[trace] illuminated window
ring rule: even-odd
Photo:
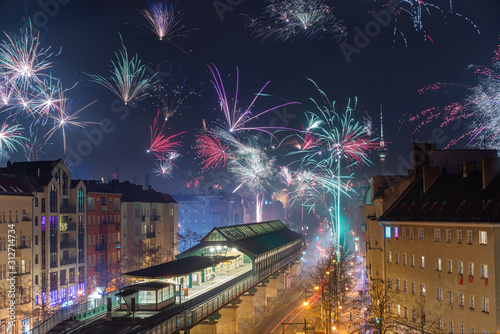
[[[390,226],[386,226],[385,228],[386,234],[386,238],[391,238],[391,228]]]
[[[394,238],[397,239],[399,238],[399,232],[398,234],[399,230],[398,227],[394,227]]]

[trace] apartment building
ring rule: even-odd
[[[150,185],[146,191],[140,186],[131,183],[127,181],[123,182],[113,181],[122,195],[121,200],[121,244],[122,264],[128,266],[127,271],[137,266],[142,267],[173,260],[178,253],[178,204],[170,195],[161,193],[153,190]]]
[[[113,288],[113,286],[99,287],[99,282],[108,277],[108,273],[102,273],[99,277],[99,271],[119,270],[118,264],[121,258],[121,195],[114,183],[104,183],[97,181],[85,181],[87,192],[87,264],[88,270],[87,283],[89,294],[96,292],[100,294],[104,289],[108,290]]]
[[[20,333],[29,330],[32,319],[33,308],[32,297],[32,269],[33,261],[32,209],[33,195],[31,185],[22,175],[0,174],[0,332],[5,333],[11,320],[9,305],[11,300],[16,302],[16,317],[11,328],[13,333]],[[15,284],[15,298],[8,297],[11,291],[11,283]],[[9,281],[10,276],[15,274],[15,281]],[[10,267],[9,261],[14,261],[14,266]],[[35,244],[39,242],[37,237]],[[39,260],[37,254],[35,260]]]
[[[426,333],[500,333],[500,319],[497,314],[500,310],[500,273],[500,257],[497,249],[500,244],[500,163],[498,158],[488,157],[492,152],[483,152],[483,158],[477,151],[463,152],[459,154],[465,157],[465,162],[452,166],[443,161],[421,165],[422,161],[432,162],[432,158],[416,159],[415,173],[408,177],[394,177],[388,181],[387,176],[377,181],[387,183],[376,190],[372,190],[371,202],[365,206],[366,222],[367,274],[370,280],[381,280],[388,286],[401,292],[391,307],[400,325],[399,333],[420,333],[423,326]],[[372,186],[376,189],[377,179],[372,179]],[[448,156],[456,156],[458,152],[453,152]],[[456,158],[448,160],[456,164]]]

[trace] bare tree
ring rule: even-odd
[[[370,301],[367,308],[369,315],[364,325],[361,329],[361,331],[365,331],[371,329],[380,334],[386,334],[390,332],[397,332],[398,324],[401,320],[392,310],[393,306],[399,302],[400,296],[399,290],[394,289],[388,284],[380,280],[372,280],[372,281],[369,287],[369,297]]]
[[[201,234],[189,228],[188,228],[186,229],[185,229],[184,233],[178,233],[179,247],[179,251],[183,251],[190,248],[191,247],[204,237]]]
[[[96,285],[97,291],[101,294],[103,298],[110,292],[119,289],[124,281],[121,275],[121,264],[118,262],[112,263],[110,264],[104,261],[98,263],[95,267],[96,277]]]

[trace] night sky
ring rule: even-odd
[[[387,168],[392,174],[401,170],[401,158],[408,160],[412,147],[413,129],[419,124],[407,122],[408,118],[429,107],[463,99],[468,91],[461,89],[442,90],[419,95],[418,89],[439,82],[451,82],[472,85],[477,84],[478,76],[466,69],[469,64],[490,65],[493,53],[499,45],[500,25],[500,0],[453,1],[453,10],[467,17],[477,25],[480,35],[466,19],[434,10],[423,16],[424,27],[433,42],[424,39],[421,31],[416,32],[408,15],[401,15],[396,27],[407,36],[407,45],[399,38],[393,43],[394,21],[380,31],[359,54],[353,54],[350,64],[346,61],[337,42],[329,35],[309,40],[299,34],[294,40],[285,42],[261,41],[254,38],[244,24],[261,13],[263,2],[247,0],[224,13],[222,22],[211,1],[179,0],[178,7],[185,7],[188,34],[173,40],[178,47],[158,40],[146,26],[146,22],[139,10],[146,8],[145,1],[65,0],[53,17],[38,14],[44,1],[3,1],[0,5],[0,27],[4,32],[18,32],[23,23],[23,17],[32,16],[35,23],[44,23],[43,18],[48,18],[42,29],[42,47],[51,46],[56,53],[62,48],[61,54],[51,59],[56,63],[52,71],[54,76],[60,78],[65,87],[77,86],[67,93],[68,98],[80,100],[81,107],[95,100],[99,101],[81,113],[83,120],[98,122],[106,118],[111,120],[113,130],[103,136],[102,142],[92,147],[92,152],[80,159],[74,156],[65,159],[71,163],[73,178],[108,179],[119,169],[119,178],[144,183],[144,174],[150,174],[150,182],[156,189],[172,193],[189,192],[183,185],[189,171],[198,176],[201,170],[193,148],[194,136],[202,127],[202,118],[208,123],[222,119],[216,95],[211,85],[207,64],[215,64],[223,75],[229,95],[233,95],[237,65],[240,72],[240,91],[241,107],[246,106],[267,80],[272,81],[264,92],[281,98],[259,97],[256,109],[277,105],[285,100],[302,102],[301,106],[288,108],[289,117],[284,124],[272,113],[258,119],[256,123],[262,126],[273,124],[300,129],[305,122],[304,112],[315,110],[309,98],[319,98],[317,91],[307,79],[312,78],[341,109],[349,98],[358,97],[356,118],[371,115],[375,131],[379,132],[379,104],[384,106],[385,140],[389,142]],[[166,134],[185,132],[174,178],[166,180],[154,176],[152,171],[156,163],[154,156],[146,153],[149,143],[149,129],[157,110],[148,99],[138,102],[135,108],[114,102],[116,98],[102,87],[90,82],[86,73],[108,76],[110,65],[121,45],[120,33],[130,55],[137,53],[142,62],[165,72],[169,64],[182,65],[183,73],[193,81],[200,77],[205,84],[201,96],[192,96],[186,102],[187,108],[167,121]],[[380,1],[326,1],[333,8],[338,18],[343,20],[348,32],[345,42],[354,45],[355,27],[362,28],[374,18],[368,12],[382,9]],[[371,154],[375,166],[357,171],[357,177],[364,179],[380,172],[376,154]],[[61,144],[55,142],[44,159],[65,158]],[[74,151],[84,136],[77,131],[69,133],[68,144]],[[439,123],[433,123],[421,130],[419,136],[430,136]],[[445,130],[446,139],[458,137],[462,128]],[[287,163],[291,158],[282,158],[286,150],[270,153],[278,156],[278,163]],[[445,10],[449,7],[449,0],[430,0]],[[216,173],[205,173],[205,180],[216,179]],[[14,161],[22,160],[22,154],[15,154],[10,158]],[[89,124],[87,132],[99,126]],[[455,148],[463,148],[466,142],[458,144]],[[445,145],[440,138],[438,148]]]

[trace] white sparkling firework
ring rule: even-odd
[[[247,24],[247,28],[251,29],[254,36],[262,41],[271,40],[282,42],[292,40],[297,36],[302,35],[308,39],[318,39],[324,37],[330,37],[338,41],[343,40],[347,34],[347,30],[341,21],[336,18],[332,7],[326,5],[324,0],[267,0],[262,17],[252,20]]]
[[[159,161],[156,166],[156,168],[152,171],[154,172],[156,176],[160,176],[166,179],[167,178],[171,178],[173,175],[173,171],[174,167],[173,163],[169,160],[159,160]]]

